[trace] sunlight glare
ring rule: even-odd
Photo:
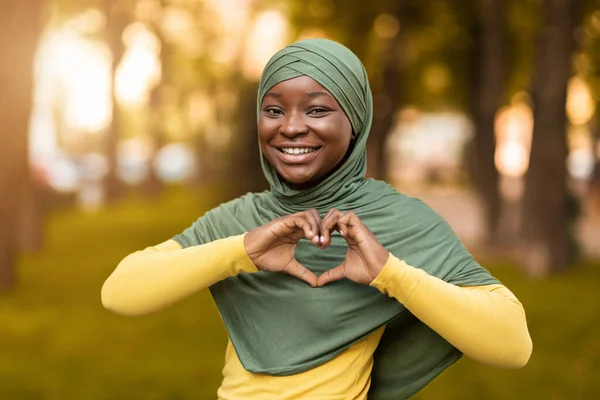
[[[71,32],[57,32],[48,39],[46,51],[40,51],[42,69],[40,79],[57,79],[65,92],[66,102],[66,122],[71,128],[93,133],[99,132],[107,126],[111,118],[111,96],[110,91],[111,57],[108,48],[102,43],[86,39]]]
[[[532,112],[528,105],[523,102],[518,102],[514,104],[503,108],[498,113],[496,117],[495,127],[496,135],[496,146],[495,163],[498,170],[502,175],[514,177],[519,177],[525,174],[529,165],[529,155],[531,144],[531,140],[533,129],[533,117]]]
[[[529,156],[523,144],[515,141],[508,141],[497,147],[495,155],[495,163],[499,172],[504,175],[514,177],[520,177],[524,175],[528,168],[528,162]]]
[[[99,33],[105,28],[106,22],[106,17],[102,12],[94,8],[90,8],[76,15],[66,22],[63,28],[72,31],[88,35],[91,35]]]
[[[251,79],[259,79],[263,69],[272,55],[285,45],[288,32],[288,23],[284,15],[277,11],[273,10],[269,10],[259,14],[254,22],[249,35],[247,36],[245,46],[246,51],[243,63],[243,73],[246,78]]]
[[[151,32],[142,23],[133,23],[124,30],[123,39],[127,49],[117,69],[115,79],[115,89],[119,103],[125,105],[134,107],[138,106],[142,106],[148,103],[151,90],[159,83],[161,76],[161,67],[159,58],[160,50],[160,43],[157,37]]]
[[[164,9],[162,15],[160,22],[160,27],[165,39],[166,40],[171,43],[180,44],[188,38],[194,35],[195,22],[192,14],[184,8],[175,6],[169,6]]]
[[[580,125],[585,124],[591,120],[595,112],[595,103],[592,97],[588,86],[584,80],[579,76],[575,76],[570,81],[568,87],[567,106],[567,114],[571,123],[575,125]]]

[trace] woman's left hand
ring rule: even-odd
[[[321,248],[327,248],[331,243],[331,232],[336,229],[345,239],[348,245],[348,250],[345,260],[338,266],[324,273],[318,278],[317,285],[323,286],[329,283],[343,279],[348,279],[360,284],[369,285],[379,274],[388,260],[389,253],[380,243],[375,236],[362,222],[355,213],[351,211],[344,213],[336,209],[331,209],[322,221],[321,226],[321,234],[324,239],[321,243]]]

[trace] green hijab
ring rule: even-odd
[[[198,245],[246,232],[278,217],[314,207],[323,215],[333,206],[342,211],[353,210],[389,252],[408,263],[452,284],[470,286],[498,283],[487,271],[477,264],[445,221],[420,200],[402,195],[384,182],[366,178],[366,144],[372,120],[372,98],[365,69],[357,57],[347,48],[335,42],[322,39],[310,39],[290,45],[275,54],[264,69],[258,94],[258,113],[265,93],[279,82],[303,75],[311,77],[333,94],[350,120],[356,139],[350,155],[338,170],[314,188],[300,191],[291,188],[261,154],[262,168],[270,186],[270,191],[247,194],[208,212],[182,233],[173,238],[184,247]],[[276,375],[291,375],[322,365],[382,326],[387,326],[375,355],[369,399],[401,399],[413,395],[461,356],[460,352],[413,316],[402,304],[373,288],[346,280],[332,283],[322,288],[312,288],[304,282],[285,274],[260,271],[228,278],[213,285],[210,289],[242,365],[247,371]],[[340,264],[346,256],[347,246],[342,236],[334,233],[331,246],[322,251],[305,240],[298,242],[295,254],[297,260],[318,275]]]

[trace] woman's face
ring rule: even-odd
[[[263,153],[271,165],[275,167],[280,175],[294,187],[300,189],[307,188],[315,185],[331,174],[343,161],[348,149],[352,136],[352,129],[349,120],[341,107],[331,93],[309,76],[300,76],[277,84],[266,93],[263,99],[258,123],[259,141]]]

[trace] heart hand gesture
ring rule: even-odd
[[[249,231],[244,238],[244,246],[249,257],[259,270],[271,272],[283,272],[305,281],[313,287],[317,286],[317,277],[309,270],[298,262],[294,257],[294,251],[298,242],[302,238],[307,238],[312,244],[321,247],[319,237],[321,219],[317,211],[313,209],[281,217]]]
[[[375,236],[362,222],[355,213],[351,211],[344,213],[336,209],[331,209],[322,221],[320,229],[324,239],[320,244],[323,248],[331,245],[331,231],[336,230],[344,237],[348,245],[348,250],[345,260],[338,266],[324,273],[318,278],[317,285],[322,286],[345,278],[360,284],[369,285],[379,274],[388,260],[389,252],[383,247]]]

